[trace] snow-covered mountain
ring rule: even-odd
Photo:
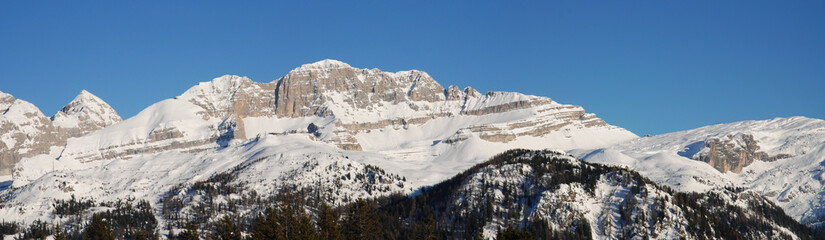
[[[571,152],[587,161],[626,166],[639,172],[657,182],[681,191],[705,191],[727,187],[740,188],[753,191],[769,199],[782,208],[791,216],[803,223],[813,227],[821,227],[825,220],[825,120],[795,117],[756,121],[746,121],[708,126],[690,130],[636,139],[596,150],[577,150]]]
[[[0,144],[0,175],[9,175],[12,168],[20,159],[45,154],[57,155],[68,138],[80,136],[116,123],[121,120],[120,116],[106,103],[97,97],[86,91],[82,90],[77,97],[51,118],[47,117],[34,105],[24,100],[16,99],[10,94],[0,92]]]
[[[269,194],[272,184],[318,184],[342,189],[327,197],[331,203],[345,203],[356,198],[396,192],[408,193],[419,187],[437,183],[501,152],[513,148],[543,149],[548,148],[564,150],[605,146],[638,137],[627,130],[610,125],[578,106],[560,104],[548,98],[508,92],[480,93],[471,88],[443,87],[426,73],[415,70],[391,73],[373,69],[358,69],[336,60],[325,60],[296,68],[283,77],[268,83],[258,83],[247,78],[227,75],[194,86],[179,96],[153,104],[133,117],[89,133],[52,144],[57,151],[26,157],[14,167],[12,187],[4,192],[1,211],[5,220],[26,222],[52,217],[53,201],[74,196],[94,196],[99,200],[134,198],[156,202],[172,188],[205,180],[211,176],[243,165],[241,180],[250,182],[244,189]],[[119,118],[109,106],[84,91],[51,120],[43,116],[42,121],[54,131],[75,125],[98,126],[114,123]],[[334,181],[348,172],[350,182],[357,172],[365,173],[365,169],[384,172],[381,181],[370,180],[376,189]]]
[[[330,144],[341,149],[380,153],[389,158],[385,164],[394,164],[419,184],[433,184],[497,153],[515,147],[568,149],[597,147],[637,137],[631,132],[608,124],[577,106],[559,104],[548,98],[505,92],[478,93],[470,87],[460,90],[453,86],[445,89],[427,74],[416,70],[389,73],[374,69],[357,69],[336,60],[325,60],[295,68],[285,76],[270,83],[256,83],[247,78],[229,75],[198,84],[177,97],[156,103],[123,122],[80,137],[69,139],[58,159],[62,162],[88,163],[99,160],[129,159],[140,155],[170,151],[194,152],[211,151],[267,134],[308,136],[317,141]],[[22,186],[40,175],[28,170],[39,168],[24,163],[17,167],[15,186]],[[41,165],[41,161],[30,161],[35,165]]]
[[[34,105],[0,92],[0,164],[13,164],[11,187],[0,191],[0,220],[30,223],[40,218],[59,222],[74,221],[61,214],[57,202],[76,197],[101,204],[80,210],[91,212],[111,209],[112,203],[127,199],[148,201],[161,226],[208,214],[224,214],[228,205],[242,206],[272,198],[284,187],[312,192],[314,197],[334,206],[344,206],[358,198],[373,198],[398,193],[414,196],[457,175],[464,177],[461,188],[444,196],[456,201],[480,194],[500,205],[499,217],[486,223],[485,234],[494,236],[495,229],[541,217],[554,229],[577,229],[583,221],[596,238],[616,238],[631,232],[664,238],[714,236],[718,233],[697,233],[689,226],[698,207],[670,201],[680,194],[655,184],[686,192],[700,192],[689,200],[709,203],[705,211],[720,211],[737,205],[745,216],[754,216],[767,209],[780,218],[773,203],[809,227],[823,223],[823,181],[825,174],[825,121],[799,117],[716,125],[680,132],[641,138],[626,130],[607,123],[578,106],[557,103],[549,98],[510,92],[481,93],[470,87],[442,86],[426,73],[415,70],[391,73],[375,69],[360,69],[332,59],[303,65],[269,83],[257,83],[245,77],[228,75],[195,85],[179,96],[156,103],[123,122],[110,106],[85,90],[53,117],[45,117]],[[563,186],[535,174],[537,167],[526,163],[477,166],[498,154],[516,148],[568,152],[589,162],[626,166],[642,174],[613,168],[592,167],[619,173],[573,173],[580,178],[596,179],[596,186],[567,183]],[[750,237],[793,236],[798,234],[783,220],[770,219],[762,231],[738,229],[739,234]],[[512,185],[511,193],[531,195],[529,209],[502,195],[501,184]],[[514,159],[550,154],[582,169],[586,163],[548,151]],[[458,209],[477,209],[477,202],[451,202]],[[233,207],[234,212],[244,214],[262,211],[255,207]],[[617,220],[629,206],[634,224]],[[513,207],[520,209],[518,215],[501,210]],[[723,221],[739,221],[739,215]],[[656,183],[646,184],[644,176]],[[569,173],[553,173],[564,178]]]

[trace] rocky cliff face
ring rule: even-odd
[[[40,154],[48,153],[51,146],[56,145],[60,141],[54,137],[55,133],[54,129],[49,118],[42,114],[39,109],[32,104],[23,100],[15,99],[9,94],[2,93],[2,98],[4,109],[0,109],[3,113],[0,117],[0,146],[0,175],[6,175],[10,173],[11,167],[23,157],[33,156]]]
[[[426,73],[416,70],[393,73],[383,72],[377,69],[357,69],[339,61],[329,60],[324,61],[304,65],[292,71],[284,77],[278,80],[277,101],[277,115],[284,117],[323,116],[334,114],[327,104],[348,105],[355,109],[372,110],[383,105],[412,104],[410,108],[416,108],[415,102],[434,102],[446,100],[444,88]],[[337,113],[346,115],[351,113]]]
[[[52,147],[61,148],[65,143],[66,139],[83,135],[90,132],[113,124],[120,121],[120,117],[109,105],[87,91],[83,90],[74,100],[51,118],[47,117],[34,105],[23,100],[15,99],[12,95],[0,92],[0,139],[0,175],[9,175],[13,166],[23,158],[50,153]]]
[[[700,161],[706,162],[718,170],[723,173],[729,171],[736,173],[740,173],[744,167],[748,166],[755,160],[759,160],[771,162],[777,160],[792,157],[788,154],[784,154],[770,155],[760,150],[760,147],[752,134],[741,134],[737,135],[729,135],[722,138],[710,138],[705,141],[705,149],[693,158]]]

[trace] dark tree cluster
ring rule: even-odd
[[[34,222],[21,232],[9,233],[4,231],[4,235],[15,235],[20,239],[44,239],[48,236],[53,236],[56,240],[79,239],[156,239],[160,236],[156,233],[157,223],[152,206],[148,201],[142,200],[135,203],[134,199],[119,200],[114,202],[97,203],[90,200],[80,201],[74,198],[64,201],[57,200],[54,206],[62,206],[62,209],[55,209],[55,215],[59,212],[67,221],[60,225],[55,226],[39,220]],[[106,207],[108,210],[92,214],[88,218],[83,215],[85,211],[80,209],[87,209],[93,207]]]
[[[75,215],[79,215],[84,211],[96,205],[93,199],[78,200],[73,194],[70,199],[68,200],[57,199],[53,204],[54,210],[54,214],[60,216]]]

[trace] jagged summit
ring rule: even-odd
[[[103,104],[107,104],[103,100],[84,89],[78,93],[78,94],[72,101],[63,107],[60,111],[67,114],[71,114],[81,112],[87,105],[96,104],[98,105]]]
[[[5,112],[12,103],[14,102],[15,98],[10,94],[0,91],[0,113]]]
[[[75,129],[83,134],[87,132],[105,127],[121,121],[122,119],[110,105],[98,97],[84,89],[79,92],[78,95],[51,118],[55,126],[60,129]]]

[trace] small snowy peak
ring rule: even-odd
[[[57,113],[51,118],[55,126],[59,128],[79,128],[82,134],[108,126],[112,125],[123,120],[110,105],[95,95],[85,90],[82,90],[70,103],[66,105]]]
[[[337,60],[329,59],[325,59],[320,61],[303,65],[291,71],[302,71],[323,70],[335,69],[346,68],[353,68],[348,64]]]
[[[189,100],[198,97],[204,97],[209,98],[206,100],[214,100],[222,95],[230,94],[236,91],[246,82],[253,82],[248,78],[235,75],[225,75],[206,82],[201,82],[197,85],[190,88],[177,98]]]
[[[17,123],[23,122],[27,121],[32,118],[36,118],[45,117],[38,107],[31,103],[20,99],[15,99],[5,112],[3,114],[4,118]]]
[[[275,94],[277,83],[261,83],[255,82],[248,78],[234,75],[226,75],[207,82],[202,82],[197,85],[190,88],[176,99],[190,102],[202,108],[199,112],[200,116],[206,119],[213,118],[223,119],[228,117],[233,114],[242,118],[248,116],[270,116],[274,111]]]
[[[477,90],[473,88],[468,86],[469,87],[465,87],[462,91],[468,96],[473,97],[480,97],[481,95]]]
[[[226,101],[230,99],[233,94],[238,91],[245,82],[252,82],[249,78],[233,75],[225,75],[206,82],[201,82],[197,85],[190,88],[178,97],[177,98],[191,101],[202,102],[202,101],[209,102],[216,104],[227,104]]]
[[[1,91],[0,92],[0,113],[5,112],[14,101],[15,99],[11,94],[5,93]]]

